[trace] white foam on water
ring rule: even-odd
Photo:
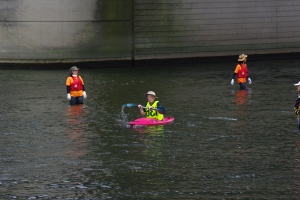
[[[208,119],[212,119],[215,120],[213,119],[220,120],[233,121],[237,121],[237,119],[235,118],[221,117],[208,117]]]

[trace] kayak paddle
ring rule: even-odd
[[[154,108],[152,109],[157,110],[157,112],[161,114],[165,114],[166,112],[165,108],[163,107],[156,107],[158,108]]]
[[[130,107],[128,108],[135,107],[139,106],[133,103],[128,103],[123,105],[126,107]]]
[[[165,108],[163,107],[156,107],[158,108],[153,108],[154,111],[155,109],[158,113],[162,114],[165,114],[166,112]],[[123,105],[126,107],[130,107],[129,108],[133,107],[137,107],[139,105],[132,103],[128,103]],[[142,108],[147,108],[144,106],[142,106]]]

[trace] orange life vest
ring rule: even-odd
[[[70,90],[73,91],[78,91],[83,89],[82,84],[83,86],[80,76],[76,77],[74,77],[72,76],[73,81],[70,85]]]
[[[238,71],[237,76],[239,78],[244,78],[248,77],[248,69],[246,64],[242,64],[241,67],[242,68]]]

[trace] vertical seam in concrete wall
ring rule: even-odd
[[[276,0],[275,4],[276,2],[276,36],[275,40],[278,40],[280,36],[278,33],[279,29],[278,25],[279,26],[280,26],[279,19],[278,20],[279,16],[278,15],[280,11],[278,8],[279,5],[278,0]]]
[[[132,26],[132,48],[131,52],[132,50],[131,56],[132,66],[136,65],[135,64],[135,0],[132,0],[132,24],[131,22]]]

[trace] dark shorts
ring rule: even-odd
[[[71,97],[71,100],[69,100],[70,105],[84,104],[83,103],[83,96],[79,96],[81,97]]]
[[[240,87],[240,90],[247,90],[246,83],[239,83]]]

